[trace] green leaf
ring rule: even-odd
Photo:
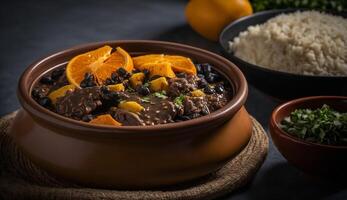
[[[164,99],[169,98],[166,96],[166,92],[164,91],[160,91],[162,92],[156,92],[153,94],[154,96],[159,98]]]
[[[321,10],[329,10],[341,12],[342,11],[346,11],[347,9],[347,1],[343,0],[250,0],[250,1],[255,12],[256,12],[264,10],[279,9],[294,8],[305,8]]]
[[[336,111],[332,109],[327,105],[323,105],[321,108],[313,110],[309,109],[298,109],[294,111],[288,116],[284,118],[281,122],[280,128],[292,135],[300,138],[306,140],[313,142],[329,144],[338,145],[347,145],[345,139],[347,136],[347,113],[341,113]]]
[[[125,90],[128,92],[135,92],[135,90],[133,88],[129,87]]]
[[[146,96],[147,97],[142,97],[141,100],[141,102],[148,103],[150,103],[150,97]]]
[[[177,97],[174,99],[174,103],[177,107],[181,107],[183,105],[183,101],[185,97],[185,95],[181,94],[181,95]]]
[[[149,82],[146,82],[142,85],[145,87],[149,87]]]

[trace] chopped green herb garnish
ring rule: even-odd
[[[129,87],[127,87],[126,91],[132,93],[130,92],[135,92],[135,90],[133,88]]]
[[[183,101],[185,97],[185,95],[181,94],[180,94],[180,96],[179,96],[174,99],[174,103],[177,107],[181,107],[183,105]]]
[[[142,97],[141,100],[141,102],[148,103],[150,103],[150,97],[146,96],[147,97]]]
[[[153,94],[154,96],[159,98],[164,99],[169,98],[166,96],[166,92],[164,91],[160,91],[162,92],[156,92]]]
[[[341,113],[336,111],[332,109],[327,105],[323,105],[322,108],[313,110],[309,109],[298,109],[293,112],[287,117],[283,119],[280,126],[283,130],[292,135],[305,140],[318,143],[336,145],[347,145],[347,113]]]
[[[149,82],[146,82],[142,85],[145,87],[149,87]]]
[[[271,0],[254,0],[250,1],[252,4],[253,10],[257,12],[260,11],[274,9],[280,9],[295,8],[316,10],[329,11],[336,11],[338,12],[347,11],[347,5],[345,1],[341,0],[275,0],[277,1]]]

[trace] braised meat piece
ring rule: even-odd
[[[141,118],[136,114],[125,110],[116,108],[117,107],[113,107],[111,108],[110,109],[110,113],[114,119],[121,123],[122,123],[123,126],[141,126],[145,125],[145,124]]]
[[[101,91],[99,87],[88,87],[90,88],[85,88],[81,89],[77,88],[73,91],[68,91],[65,96],[62,97],[57,99],[56,106],[56,112],[61,115],[75,119],[79,120],[83,118],[84,115],[87,115],[91,113],[98,108],[102,106],[102,95]]]
[[[175,97],[178,96],[183,93],[187,93],[191,91],[195,88],[194,86],[194,82],[193,84],[189,82],[188,81],[187,79],[183,78],[174,78],[169,80],[169,85],[168,92],[169,96]]]
[[[171,122],[172,122],[175,117],[177,112],[175,106],[171,101],[167,100],[160,99],[156,97],[151,97],[151,103],[147,104],[144,105],[145,109],[140,113],[140,117],[145,121],[146,125],[165,124]]]
[[[196,113],[203,115],[209,114],[210,112],[208,106],[208,102],[207,102],[205,97],[191,97],[187,96],[184,101],[183,103],[184,107],[184,114],[187,115],[192,115]]]
[[[206,97],[207,105],[210,110],[216,110],[221,108],[227,104],[229,100],[226,96],[226,95],[217,94],[213,94],[211,95],[207,95]]]
[[[68,85],[68,83],[67,79],[65,75],[65,68],[64,68],[53,71],[50,75],[46,75],[41,78],[38,85],[35,86],[32,91],[32,95],[34,98],[37,101],[44,97],[48,96],[49,93],[63,86]]]
[[[188,75],[187,74],[186,79],[191,86],[191,87],[196,89],[197,88],[198,88],[199,83],[201,79],[199,79],[201,78],[195,75]]]

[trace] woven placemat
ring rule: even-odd
[[[147,199],[167,200],[190,199],[211,199],[219,197],[231,192],[247,184],[253,177],[262,164],[267,154],[268,148],[268,139],[264,130],[258,122],[253,118],[253,132],[249,143],[241,153],[231,160],[222,168],[204,179],[189,185],[185,185],[176,190],[163,190],[153,191],[149,190],[139,191],[130,191],[108,190],[88,188],[81,187],[65,183],[50,175],[36,166],[27,159],[16,146],[7,134],[8,128],[16,113],[15,112],[0,119],[0,159],[1,163],[0,168],[0,199],[40,199],[51,200],[55,199],[70,200],[74,199],[89,200],[111,200],[115,199],[120,200]]]

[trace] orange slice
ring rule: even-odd
[[[133,62],[131,57],[126,51],[119,47],[117,47],[115,52],[111,54],[109,58],[105,61],[101,67],[97,67],[93,74],[95,74],[96,77],[100,85],[101,84],[105,82],[107,78],[110,78],[112,73],[116,71],[118,68],[122,67],[128,71],[130,73],[133,69]]]
[[[134,67],[138,69],[143,70],[142,64],[143,65],[147,63],[159,62],[164,60],[164,54],[147,54],[149,55],[145,55],[136,57],[133,58],[134,66]]]
[[[119,47],[117,47],[115,52],[111,53],[112,49],[111,47],[106,45],[106,46],[97,49],[77,56],[70,60],[67,66],[66,71],[67,78],[70,83],[78,87],[83,79],[85,74],[89,72],[93,74],[96,78],[99,85],[103,84],[106,79],[110,77],[112,73],[121,67],[125,68],[127,71],[131,72],[133,68],[133,64],[132,59],[126,51]]]
[[[150,77],[156,76],[156,75],[164,77],[172,78],[176,77],[176,76],[171,66],[173,66],[168,62],[155,62],[151,63],[146,63],[141,66],[145,69],[148,69],[150,72]]]
[[[51,100],[53,104],[55,104],[58,98],[65,96],[66,92],[70,90],[74,90],[75,88],[75,86],[70,84],[71,85],[67,85],[60,88],[50,93],[48,96]]]
[[[197,73],[194,63],[192,62],[190,58],[185,57],[181,56],[166,56],[164,57],[166,61],[172,64],[172,67],[173,71],[178,72],[184,72],[188,74],[192,74],[196,75]]]
[[[96,117],[97,118],[91,120],[89,123],[101,125],[108,125],[121,126],[122,124],[114,119],[110,114],[103,114],[105,115],[100,115]]]
[[[135,113],[137,113],[145,109],[143,106],[138,103],[134,101],[126,101],[128,102],[123,102],[119,103],[118,107],[125,110]]]
[[[118,92],[126,90],[125,89],[125,88],[123,84],[122,83],[118,83],[120,84],[108,85],[107,87],[109,90]]]
[[[159,63],[166,62],[170,63],[171,66],[174,72],[184,72],[190,74],[196,74],[196,69],[193,63],[189,58],[182,56],[173,55],[155,54],[151,54],[142,56],[134,57],[133,60],[135,69],[136,68],[142,70],[144,69],[144,65],[148,63]]]

